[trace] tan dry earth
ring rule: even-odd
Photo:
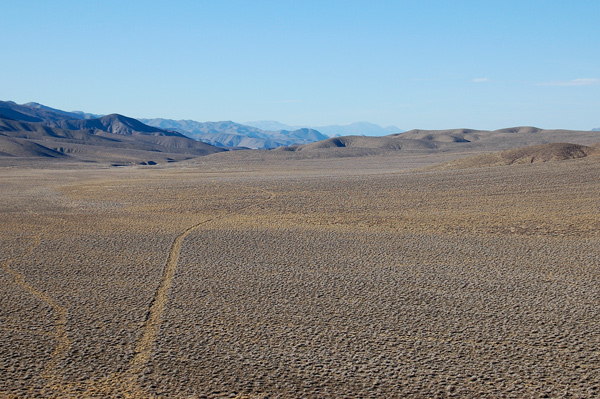
[[[362,397],[592,397],[600,393],[600,162],[596,158],[479,169],[418,172],[403,170],[431,162],[436,158],[368,158],[227,163],[225,156],[164,167],[52,169],[34,168],[1,168],[0,178],[0,397]]]
[[[425,170],[440,170],[477,168],[497,166],[504,166],[516,164],[527,164],[543,162],[552,162],[589,157],[600,157],[600,144],[596,144],[589,146],[567,143],[549,143],[540,145],[518,148],[499,152],[485,153],[469,157],[460,158],[447,162],[432,165],[425,168]]]

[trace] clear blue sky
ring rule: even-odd
[[[99,0],[51,1],[3,0],[0,9],[0,36],[2,40],[2,61],[0,65],[0,99],[21,103],[33,101],[61,109],[105,114],[115,112],[134,117],[160,117],[176,119],[249,121],[254,120],[274,120],[293,125],[345,124],[361,120],[403,128],[468,128],[493,129],[521,125],[532,125],[544,128],[589,129],[600,126],[600,0],[492,1],[322,1],[125,1]]]

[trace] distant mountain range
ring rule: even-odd
[[[595,128],[593,129],[591,130],[593,131],[600,131],[600,128]]]
[[[31,108],[35,108],[48,111],[55,113],[62,114],[68,116],[71,120],[71,118],[78,119],[93,119],[101,117],[105,115],[86,113],[82,111],[75,111],[67,112],[57,109],[53,108],[34,102],[30,102],[23,105]]]
[[[112,114],[98,118],[84,119],[91,114],[66,112],[34,103],[20,105],[13,102],[0,101],[0,157],[57,158],[91,162],[110,162],[120,164],[155,164],[159,162],[170,162],[225,151],[223,149],[191,139],[180,133],[149,126],[135,119],[117,114]]]
[[[68,119],[82,119],[79,115],[72,113],[47,107],[37,103],[29,103],[20,105],[10,101],[0,101],[0,116],[4,118],[9,118],[20,121],[37,123],[44,122],[53,122]]]
[[[99,118],[91,119],[63,120],[43,123],[47,126],[55,127],[67,130],[82,130],[86,129],[111,133],[121,135],[129,135],[140,134],[156,136],[170,136],[183,138],[187,136],[180,133],[166,130],[147,125],[135,119],[116,114],[104,116]]]
[[[199,122],[191,120],[176,120],[157,118],[153,119],[139,119],[143,123],[164,129],[174,130],[194,139],[220,147],[236,148],[267,149],[298,144],[304,144],[327,139],[328,137],[313,129],[278,130],[274,131],[263,130],[255,127],[239,124],[231,121],[211,122]]]
[[[302,128],[313,128],[330,137],[353,135],[366,136],[381,136],[404,132],[400,128],[393,126],[384,127],[368,122],[358,122],[346,125],[305,126],[291,126],[275,121],[253,121],[243,123],[246,125],[266,130],[292,130]]]
[[[284,146],[301,145],[328,139],[330,137],[344,135],[355,135],[378,136],[401,132],[399,128],[391,126],[386,128],[367,122],[360,122],[347,125],[338,125],[322,126],[317,129],[304,126],[290,126],[274,121],[264,121],[241,124],[230,121],[212,122],[200,122],[192,120],[176,120],[160,118],[146,119],[138,119],[143,124],[167,131],[175,131],[195,140],[204,142],[215,146],[230,149],[271,149]],[[102,115],[93,114],[80,111],[74,111],[68,112],[33,102],[21,105],[9,101],[0,104],[0,115],[24,122],[43,123],[49,126],[64,129],[103,129],[107,126],[99,126]],[[148,128],[143,128],[138,125],[135,129],[148,132]],[[96,121],[92,123],[76,122],[82,121]]]
[[[235,148],[268,148],[270,156],[294,159],[360,156],[396,153],[400,152],[417,154],[466,152],[471,153],[496,151],[549,143],[571,143],[581,145],[589,145],[600,141],[600,128],[593,131],[546,130],[533,127],[519,127],[488,131],[468,129],[433,130],[415,130],[378,137],[355,135],[328,138],[317,130],[306,128],[294,129],[266,130],[229,121],[215,122],[178,121],[166,119],[146,119],[142,121],[117,114],[101,116],[80,112],[68,112],[35,103],[19,104],[9,101],[0,101],[0,159],[14,158],[41,159],[58,159],[91,162],[108,162],[119,165],[132,164],[154,164],[162,162],[172,162],[227,151],[224,147]],[[267,152],[235,152],[242,158],[254,154],[263,158]],[[363,132],[372,124],[362,123],[345,126],[353,126]],[[269,128],[282,127],[274,122],[269,122]],[[188,135],[204,140],[200,141],[192,139]]]

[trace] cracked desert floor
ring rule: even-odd
[[[289,162],[210,164],[209,160],[153,167],[101,168],[90,167],[2,167],[0,173],[0,398],[64,397],[183,398],[222,397],[256,398],[483,397],[592,397],[600,394],[600,161],[588,159],[452,171],[412,170],[419,164],[389,160],[340,159]]]

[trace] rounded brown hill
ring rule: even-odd
[[[345,136],[332,138],[314,143],[299,145],[276,149],[276,152],[299,152],[305,156],[340,157],[373,155],[396,152],[424,153],[457,152],[489,152],[503,150],[509,150],[522,147],[550,143],[562,143],[569,142],[582,145],[590,145],[600,140],[599,132],[585,131],[559,130],[549,130],[528,126],[521,126],[490,131],[469,129],[427,130],[417,129],[402,133],[379,137],[359,136]]]
[[[449,162],[432,166],[430,169],[435,170],[460,169],[499,166],[504,166],[516,164],[525,164],[545,162],[560,161],[582,158],[594,155],[600,155],[600,143],[590,146],[568,143],[549,143],[539,145],[524,147],[498,152],[478,155],[459,159]]]

